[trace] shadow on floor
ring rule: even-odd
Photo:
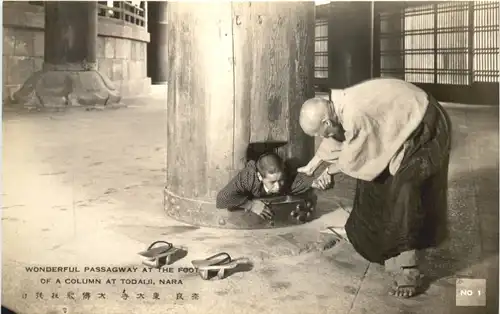
[[[448,220],[455,220],[449,224],[451,238],[442,246],[427,252],[422,266],[427,276],[424,289],[440,279],[459,277],[468,277],[466,270],[482,264],[488,267],[486,261],[497,261],[482,273],[488,274],[487,284],[488,308],[498,308],[498,237],[499,201],[498,196],[499,188],[498,167],[486,167],[479,170],[456,173],[449,178]],[[488,224],[487,220],[496,222]]]
[[[1,313],[4,314],[16,314],[16,312],[14,312],[7,308],[3,306],[1,308]]]

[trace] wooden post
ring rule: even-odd
[[[121,19],[124,23],[126,19],[126,13],[127,9],[126,8],[125,1],[120,1],[119,3],[118,1],[120,8],[121,15]]]
[[[151,79],[153,84],[158,85],[167,83],[168,73],[168,49],[167,44],[168,40],[167,1],[154,1],[149,4],[149,10],[146,15],[149,15],[147,28],[150,34],[151,40],[147,47],[148,59],[148,75]]]
[[[143,1],[144,6],[143,4],[144,21],[144,26],[147,30],[148,24],[148,1]]]
[[[93,2],[73,1],[74,2],[47,2],[45,6],[45,40],[44,55],[45,67],[55,67],[59,70],[84,70],[85,67],[97,68],[97,48],[96,44],[97,38],[97,23],[98,17],[97,6],[97,2]]]
[[[371,43],[371,3],[365,1],[335,2],[330,2],[329,29],[329,54],[330,60],[329,69],[331,88],[339,89],[348,87],[371,78],[371,52],[372,48]]]
[[[119,103],[121,98],[118,91],[108,77],[98,71],[97,67],[98,5],[96,1],[50,1],[45,3],[45,22],[44,61],[43,70],[35,72],[8,101],[9,105],[39,108],[77,106],[111,106]]]
[[[298,123],[298,117],[301,105],[305,100],[314,96],[313,86],[314,36],[314,2],[212,2],[204,3],[170,2],[168,13],[168,34],[169,76],[167,110],[167,183],[165,191],[165,209],[168,215],[182,221],[198,225],[229,228],[252,228],[261,226],[260,220],[245,219],[246,215],[214,208],[216,193],[245,165],[245,154],[249,143],[267,141],[287,141],[288,145],[282,148],[281,153],[284,157],[297,159],[296,165],[307,163],[314,153],[314,140],[303,133]]]

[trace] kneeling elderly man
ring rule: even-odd
[[[380,78],[363,82],[341,91],[329,100],[318,98],[309,99],[303,104],[300,114],[300,125],[306,134],[324,138],[314,158],[298,171],[310,176],[323,160],[331,164],[319,177],[316,182],[322,189],[331,188],[335,174],[343,173],[358,180],[353,207],[344,229],[347,239],[359,254],[371,262],[386,265],[386,270],[393,273],[395,281],[390,294],[401,297],[410,297],[417,294],[421,279],[416,251],[436,246],[446,237],[447,184],[451,134],[451,125],[448,114],[433,97],[414,85],[398,79]]]

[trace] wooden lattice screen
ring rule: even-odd
[[[328,78],[328,20],[316,20],[315,33],[315,63],[314,68],[315,78],[325,79]]]
[[[473,49],[473,82],[499,82],[499,35],[500,3],[496,1],[493,2],[478,2],[474,3],[474,9],[473,16],[474,26]]]
[[[460,85],[470,85],[475,82],[499,82],[499,66],[498,62],[499,50],[499,14],[500,2],[451,2],[435,3],[383,12],[379,12],[380,30],[379,36],[380,44],[380,76],[398,77],[414,83],[422,83]]]

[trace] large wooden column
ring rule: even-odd
[[[166,84],[168,76],[168,46],[167,48],[168,38],[167,34],[168,32],[167,7],[168,3],[165,1],[148,1],[148,29],[151,39],[147,49],[148,57],[147,63],[148,71],[148,75],[151,79],[153,84]]]
[[[96,48],[97,36],[97,2],[73,2],[72,5],[67,2],[47,2],[45,5],[45,34],[44,57],[45,67],[48,67],[59,70],[72,70],[81,71],[86,66],[93,69],[97,68]]]
[[[367,1],[334,1],[330,3],[329,26],[328,32],[329,36],[329,72],[331,88],[345,88],[371,78],[371,69],[372,49],[371,45],[372,29],[372,12],[371,3]]]
[[[97,2],[93,1],[86,2],[80,1],[50,1],[45,3],[45,26],[44,59],[43,69],[33,74],[13,96],[9,103],[29,107],[65,107],[71,105],[84,105],[88,106],[101,105],[109,105],[120,101],[119,93],[108,78],[97,71],[97,25],[98,19]]]
[[[258,228],[262,222],[242,214],[214,208],[216,193],[245,165],[247,148],[250,143],[266,141],[285,141],[289,143],[279,151],[286,158],[295,158],[298,164],[306,164],[314,153],[313,140],[301,131],[298,120],[301,103],[313,96],[314,16],[314,2],[261,2],[247,3],[211,2],[205,3],[171,2],[169,6],[168,21],[169,52],[169,78],[167,112],[167,182],[165,192],[165,208],[168,215],[179,220],[199,225],[230,228]]]

